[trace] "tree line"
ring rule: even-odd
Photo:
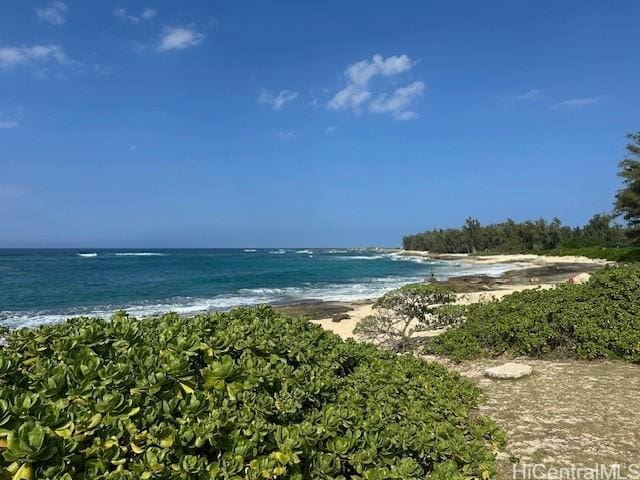
[[[403,237],[403,248],[410,250],[426,250],[438,253],[515,252],[550,250],[561,247],[576,248],[598,246],[609,247],[624,246],[640,243],[640,132],[627,135],[630,141],[626,147],[628,155],[619,165],[619,175],[623,181],[623,187],[617,192],[613,212],[595,214],[585,226],[577,227],[564,226],[558,217],[549,221],[542,219],[519,222],[509,219],[503,222],[483,226],[476,218],[468,217],[461,228],[436,229]],[[622,217],[627,225],[622,225],[616,222],[617,217]]]

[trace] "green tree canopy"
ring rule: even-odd
[[[623,179],[623,187],[616,193],[615,207],[615,211],[625,219],[633,229],[632,236],[636,241],[640,240],[640,206],[640,132],[627,134],[630,141],[626,147],[628,155],[625,159],[620,162],[618,175]]]

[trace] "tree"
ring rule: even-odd
[[[482,229],[480,222],[476,218],[468,217],[465,221],[465,223],[463,227],[463,231],[465,235],[467,244],[467,251],[470,253],[476,253],[478,249],[479,243],[479,236]]]
[[[615,223],[612,225],[615,215],[604,213],[600,213],[594,215],[581,230],[581,240],[583,245],[590,245],[607,246],[625,244],[625,233],[621,226]]]
[[[623,179],[623,188],[618,191],[616,195],[615,206],[615,211],[617,215],[622,215],[631,228],[630,235],[636,242],[640,240],[640,199],[640,132],[627,134],[627,138],[631,141],[626,146],[628,156],[620,162],[618,176]]]
[[[410,284],[387,293],[378,299],[373,306],[375,313],[361,320],[354,329],[354,334],[362,338],[384,346],[390,347],[395,351],[400,352],[408,350],[416,333],[448,325],[449,316],[438,316],[438,307],[454,302],[456,297],[452,291],[440,285],[428,284]]]

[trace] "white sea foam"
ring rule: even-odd
[[[90,253],[77,253],[76,255],[80,257],[87,258],[93,258],[98,256],[98,254],[94,252]]]
[[[168,254],[156,252],[119,252],[114,254],[116,256],[131,257],[129,256],[144,257],[161,256],[165,256]]]
[[[275,250],[268,252],[271,254],[276,254],[280,255],[282,254],[286,254],[286,250],[282,249],[278,249],[280,250]]]
[[[44,324],[57,323],[74,316],[86,316],[108,318],[119,310],[124,310],[135,317],[147,317],[172,311],[184,315],[188,315],[213,310],[219,311],[245,305],[250,306],[261,304],[287,304],[308,301],[351,301],[375,298],[393,289],[408,283],[420,281],[423,277],[383,277],[371,279],[371,281],[345,284],[307,285],[296,287],[242,289],[232,294],[215,296],[210,298],[190,297],[177,297],[156,302],[149,302],[119,306],[104,306],[92,308],[74,308],[62,313],[42,311],[17,312],[7,311],[0,311],[0,319],[3,325],[11,327],[32,327]]]
[[[305,283],[298,286],[242,289],[236,292],[207,298],[195,297],[177,297],[156,301],[134,303],[126,305],[109,305],[87,308],[80,307],[68,309],[64,312],[44,311],[0,311],[0,323],[10,327],[31,327],[44,324],[59,322],[74,316],[87,316],[109,318],[115,311],[124,310],[137,317],[147,317],[171,311],[184,315],[188,315],[211,310],[224,310],[243,305],[251,306],[263,303],[278,304],[287,304],[308,301],[351,301],[374,298],[403,285],[422,281],[429,270],[418,276],[390,276],[373,278],[346,283],[337,283],[321,284]],[[519,268],[511,264],[483,265],[468,263],[421,259],[432,266],[436,279],[443,280],[454,276],[482,274],[497,277],[506,271]],[[371,260],[387,258],[388,255],[361,256]],[[349,259],[357,256],[335,258]]]
[[[246,253],[254,253],[258,250],[254,249],[244,249],[243,251]]]
[[[336,259],[347,260],[375,260],[385,258],[383,255],[352,255],[348,256],[344,256],[336,257]]]
[[[303,250],[297,250],[296,253],[301,254],[311,254],[315,253],[311,250],[305,249]]]

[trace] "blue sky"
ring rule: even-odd
[[[274,1],[16,1],[2,0],[0,10],[0,246],[20,247],[63,246],[198,247],[399,245],[402,235],[434,227],[458,226],[470,214],[483,222],[557,216],[572,226],[586,221],[593,213],[609,210],[618,182],[615,165],[624,156],[625,132],[640,129],[640,57],[637,53],[639,1],[499,1],[405,2],[361,1],[288,2]]]

